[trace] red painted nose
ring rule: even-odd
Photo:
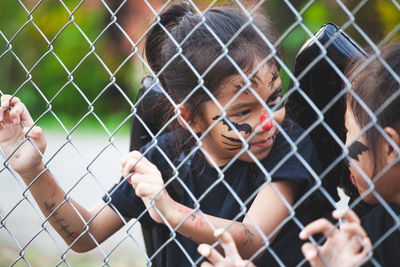
[[[272,120],[270,120],[268,115],[265,109],[261,117],[260,118],[260,124],[262,125],[262,129],[267,131],[271,129],[273,127],[273,123]]]

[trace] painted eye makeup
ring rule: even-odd
[[[282,88],[281,88],[277,90],[267,99],[266,103],[270,109],[275,108],[275,111],[280,109],[284,106],[285,102],[286,101],[281,101],[281,100],[283,96]]]

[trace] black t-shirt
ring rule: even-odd
[[[387,210],[384,206],[378,205],[362,218],[362,225],[366,231],[374,247],[372,259],[364,266],[400,266],[400,223],[399,219],[400,211],[400,206],[395,204],[390,204]]]
[[[265,173],[274,181],[288,179],[298,184],[299,192],[296,201],[297,207],[291,215],[273,243],[257,262],[258,266],[275,266],[279,260],[288,265],[296,264],[303,258],[300,249],[302,243],[298,237],[300,230],[299,225],[304,225],[331,212],[332,207],[319,191],[316,180],[311,173],[315,176],[320,172],[320,168],[315,149],[309,137],[301,137],[304,131],[290,120],[285,120],[282,126],[290,140],[288,142],[282,133],[278,134],[270,154],[261,163],[263,171],[254,163],[250,163],[237,160],[227,168],[221,167],[223,173],[209,166],[200,152],[194,153],[184,162],[185,154],[178,155],[178,161],[168,157],[173,154],[174,144],[174,132],[168,133],[158,138],[156,144],[148,144],[140,150],[160,170],[166,185],[166,189],[173,199],[191,208],[198,207],[203,213],[227,219],[243,220],[244,214],[240,203],[245,203],[247,210],[251,205],[255,197],[254,192],[269,179]],[[115,185],[103,199],[108,204],[126,217],[137,218],[141,223],[142,227],[155,228],[157,233],[158,250],[156,257],[160,257],[163,266],[187,266],[196,265],[200,257],[197,251],[198,244],[178,233],[170,230],[164,225],[155,223],[149,216],[141,199],[137,197],[131,185],[121,179],[119,183]],[[180,166],[177,172],[173,170],[172,165]],[[305,194],[309,195],[306,199],[299,199]],[[198,206],[195,200],[201,199]]]

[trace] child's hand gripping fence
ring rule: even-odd
[[[351,86],[344,74],[346,61],[350,57],[379,58],[379,49],[395,36],[399,36],[400,22],[390,22],[379,40],[372,40],[365,29],[364,20],[357,21],[359,14],[374,7],[365,0],[355,5],[340,0],[321,3],[344,13],[330,19],[347,32],[351,32],[373,50],[368,55],[342,31],[328,23],[314,39],[314,31],[327,21],[312,26],[306,16],[320,2],[304,1],[303,6],[288,0],[270,5],[275,9],[287,12],[294,21],[288,22],[275,44],[264,38],[272,52],[270,58],[278,62],[290,82],[281,102],[286,102],[287,113],[306,131],[293,140],[286,128],[274,122],[291,149],[268,170],[249,149],[250,138],[243,138],[239,128],[223,116],[201,135],[192,129],[188,130],[196,141],[193,149],[173,160],[161,148],[157,138],[170,131],[171,124],[183,118],[179,110],[181,104],[174,101],[158,82],[159,75],[151,70],[141,52],[143,41],[152,27],[159,24],[158,15],[169,6],[171,2],[124,1],[120,4],[94,1],[68,2],[20,1],[10,4],[3,4],[6,11],[0,26],[0,61],[1,93],[19,97],[33,115],[34,123],[42,127],[48,139],[48,149],[41,157],[46,171],[52,175],[63,191],[63,201],[56,204],[50,201],[45,202],[46,217],[30,193],[40,181],[43,171],[26,183],[11,167],[10,160],[24,144],[39,150],[28,134],[9,154],[2,153],[3,163],[0,174],[0,266],[80,266],[88,260],[90,266],[165,266],[168,248],[173,245],[189,265],[199,265],[203,258],[192,252],[178,236],[183,223],[201,217],[208,228],[216,229],[201,207],[216,188],[224,188],[237,209],[231,220],[242,221],[255,197],[271,180],[281,167],[294,158],[310,173],[313,183],[290,205],[275,186],[273,189],[287,208],[289,214],[267,235],[253,222],[254,228],[264,241],[249,259],[256,261],[266,255],[273,267],[290,263],[285,256],[285,243],[277,237],[275,247],[269,243],[281,230],[285,234],[287,225],[299,232],[308,221],[298,215],[301,208],[317,192],[332,206],[339,200],[336,187],[342,187],[351,199],[349,206],[361,214],[370,209],[361,199],[357,191],[348,180],[349,172],[342,162],[349,157],[345,149],[344,116],[344,97]],[[130,150],[138,149],[147,143],[161,154],[171,169],[170,176],[164,177],[166,189],[177,187],[191,204],[192,211],[174,227],[155,206],[155,202],[151,203],[165,223],[161,231],[151,223],[141,225],[137,219],[128,220],[124,212],[116,211],[119,223],[125,226],[103,244],[91,230],[95,219],[100,217],[112,198],[108,190],[116,183],[121,187],[120,159],[128,150],[128,137],[124,131],[131,122],[130,137]],[[201,145],[207,135],[219,122],[231,128],[244,145],[237,150],[239,154],[220,167]],[[247,152],[256,164],[254,172],[263,174],[266,180],[251,194],[244,198],[226,178],[241,156]],[[199,194],[192,192],[185,178],[196,153],[204,153],[215,170],[215,181]],[[399,230],[398,213],[375,190],[372,181],[369,188],[384,208],[381,212],[390,221],[375,239],[374,247],[379,247]],[[299,53],[293,67],[276,55],[276,47],[285,43],[298,30],[307,38],[313,38]],[[255,95],[251,77],[235,63],[228,53],[228,46],[220,41],[207,24],[207,20],[202,19],[199,25],[207,28],[221,46],[219,58],[226,58],[242,76],[244,83],[242,88]],[[318,173],[297,149],[309,135],[316,146],[322,170]],[[232,103],[222,106],[204,85],[205,74],[192,69],[199,81],[192,91],[203,90],[218,107],[221,114],[226,114]],[[131,88],[132,79],[126,82],[139,67],[156,79],[146,78],[136,99]],[[243,11],[249,19],[247,25],[259,32],[252,20],[256,9],[269,8],[269,4],[261,0],[248,10],[240,1],[235,1],[235,6]],[[82,231],[76,232],[60,215],[64,206],[69,206],[82,225]],[[94,250],[85,254],[76,254],[72,248],[83,237],[90,239]],[[81,211],[79,203],[88,208],[104,197],[105,202],[89,218]],[[393,10],[389,13],[399,17],[400,7],[396,1],[382,1],[377,6]],[[198,6],[212,8],[216,3],[188,2],[200,17],[203,11]],[[66,244],[53,229],[54,224],[65,235],[77,241]],[[177,48],[175,56],[191,64],[180,49],[181,43],[171,40]],[[150,17],[149,28],[143,27],[136,31],[136,25],[142,25],[136,17]],[[60,130],[52,137],[42,122]],[[172,105],[176,113],[162,114],[164,105]],[[146,222],[147,208],[137,218]],[[367,126],[383,132],[382,127],[373,123]],[[270,116],[275,110],[262,103]],[[18,17],[10,23],[7,19],[8,15]],[[371,262],[379,267],[379,263],[372,255]],[[133,36],[132,32],[140,31],[144,33],[140,36]],[[304,265],[307,261],[300,259],[295,264]],[[374,119],[376,114],[364,106]],[[315,238],[314,242],[323,242],[323,238]],[[115,116],[110,119],[109,113],[116,111]],[[270,16],[279,22],[277,14]],[[354,95],[355,100],[363,102],[358,96]],[[391,104],[388,100],[381,109]],[[93,20],[85,19],[90,13]],[[135,80],[139,80],[145,75],[141,74]],[[240,90],[233,98],[240,97]],[[45,23],[54,19],[57,23]],[[400,83],[399,76],[392,75]]]

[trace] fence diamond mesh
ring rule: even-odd
[[[2,166],[0,172],[0,266],[97,266],[164,266],[167,251],[173,247],[188,266],[198,266],[204,259],[193,251],[181,234],[198,242],[209,242],[206,238],[196,238],[184,227],[197,222],[196,228],[206,227],[209,232],[221,228],[234,231],[242,221],[247,222],[258,245],[237,242],[239,248],[252,247],[251,253],[241,254],[255,263],[266,255],[279,267],[289,264],[279,246],[279,235],[295,228],[298,233],[308,222],[300,215],[304,208],[315,209],[308,204],[317,195],[333,207],[347,205],[362,216],[372,208],[361,199],[371,193],[391,220],[390,226],[372,243],[375,249],[399,230],[400,223],[397,211],[376,189],[375,185],[391,167],[398,163],[399,156],[371,179],[359,165],[354,165],[369,187],[360,195],[347,178],[350,174],[343,161],[355,162],[345,143],[344,122],[344,96],[349,93],[371,119],[361,130],[356,139],[373,128],[399,153],[398,145],[377,122],[377,117],[400,95],[400,89],[384,102],[378,110],[371,110],[361,97],[350,90],[352,81],[346,77],[345,66],[350,57],[364,58],[361,70],[377,59],[399,84],[400,78],[380,54],[380,49],[398,37],[400,28],[400,4],[396,1],[252,1],[232,1],[228,3],[241,11],[247,19],[226,42],[215,30],[204,14],[221,4],[216,1],[187,1],[192,10],[189,16],[197,16],[197,22],[186,36],[177,38],[159,16],[175,2],[138,0],[128,1],[48,1],[18,0],[0,4],[3,12],[0,27],[0,59],[1,95],[12,95],[7,104],[21,98],[34,119],[28,126],[18,120],[14,127],[27,128],[23,138],[11,149],[2,149]],[[144,198],[136,217],[129,220],[130,211],[120,210],[113,201],[113,193],[121,189],[132,174],[121,180],[121,160],[127,152],[147,144],[141,151],[144,156],[157,154],[161,163],[164,183],[152,198]],[[270,52],[248,70],[232,54],[232,44],[249,28]],[[162,75],[178,61],[183,62],[193,75],[195,84],[183,99],[177,101],[160,82],[166,82]],[[200,28],[214,40],[219,52],[206,68],[199,70],[184,47]],[[159,28],[169,41],[173,54],[155,71],[142,53],[145,40],[155,28]],[[240,81],[234,93],[224,101],[207,86],[208,78],[222,62],[229,64]],[[264,152],[252,149],[260,131],[269,131],[273,126],[287,147],[282,157],[266,167]],[[302,166],[301,170],[309,175],[309,185],[292,199],[275,179],[293,161]],[[275,204],[285,210],[285,215],[267,231],[250,207],[266,192],[275,196]],[[244,95],[252,98],[252,105],[261,107],[265,112],[257,127],[248,129],[231,117],[230,112]],[[200,93],[218,114],[201,132],[186,115],[183,106],[188,105]],[[188,132],[192,144],[189,150],[172,157],[160,140],[178,121]],[[184,198],[190,208],[179,206],[183,215],[178,222],[173,221],[156,204],[156,199],[163,194],[163,187]],[[26,146],[39,155],[44,167],[28,180],[12,166],[13,158],[24,158]],[[263,176],[262,181],[246,195],[241,193],[230,177],[240,174],[243,162],[252,162],[250,176]],[[201,187],[190,184],[187,173],[198,162],[198,155],[203,155],[212,171],[212,182]],[[207,141],[221,125],[229,130],[228,158],[221,163],[218,153],[209,147]],[[210,204],[222,190],[234,208],[222,223],[210,215]],[[280,70],[272,73],[272,79],[263,85],[275,90],[277,102],[271,106],[259,90],[266,78],[259,78],[266,66],[279,66]],[[267,37],[257,23],[258,12],[267,10],[280,35],[275,40]],[[302,150],[309,137],[315,143],[322,170],[317,170]],[[283,104],[286,108],[286,113],[305,129],[294,138],[286,124],[278,116]],[[37,142],[34,126],[42,126],[48,142],[46,153]],[[370,262],[377,267],[382,265],[370,250]],[[137,169],[145,160],[141,155],[137,161],[128,161]],[[158,218],[163,230],[155,230],[152,218]],[[322,244],[324,237],[309,238],[313,244]],[[280,74],[283,85],[273,88],[274,82]],[[90,243],[91,252],[79,253],[89,249],[81,247],[82,242]],[[303,258],[294,263],[299,266],[306,265],[307,261]],[[171,106],[173,111],[169,114],[163,110],[164,106]],[[45,176],[50,178],[60,187],[53,187]],[[340,46],[352,44],[352,51]],[[287,58],[280,57],[280,46]],[[48,186],[56,191],[39,190]],[[221,245],[220,240],[214,240],[213,246]],[[93,229],[106,229],[102,234]],[[315,210],[318,219],[323,213]],[[75,224],[71,224],[70,217],[75,219]],[[308,38],[308,43],[299,50]],[[282,87],[284,94],[278,95]]]

